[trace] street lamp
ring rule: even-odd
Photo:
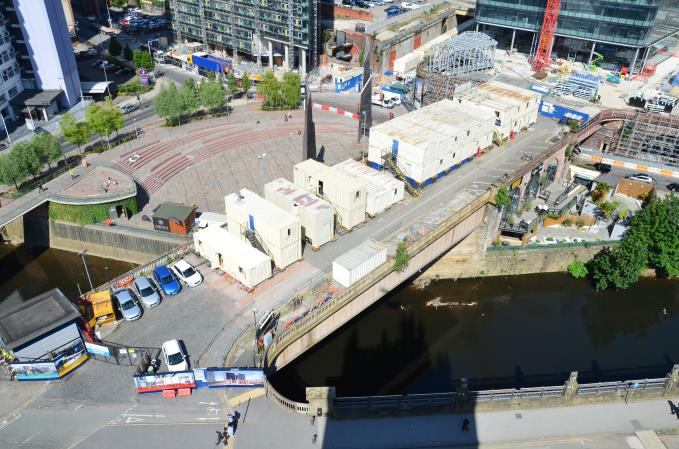
[[[252,309],[253,313],[254,333],[254,341],[253,358],[253,362],[255,366],[257,365],[256,361],[257,347],[258,343],[257,336],[257,322],[256,317],[257,309],[256,307]]]
[[[108,0],[104,2],[105,3],[107,11],[108,20],[109,24],[109,28],[113,29],[112,20],[110,14],[110,12],[108,4]]]
[[[264,158],[266,157],[266,153],[263,153],[257,156],[257,158],[260,163],[260,179],[262,195],[264,192]]]
[[[101,65],[104,75],[106,84],[106,88],[109,98],[111,98],[111,96],[108,81],[106,69],[106,62]],[[101,43],[102,43],[102,37],[100,33],[99,36],[99,46],[101,51],[103,56],[103,51]]]
[[[76,253],[81,256],[85,271],[90,287],[90,291],[94,290],[92,282],[85,258],[86,249],[81,250],[83,251]]]
[[[11,140],[9,131],[8,131],[4,116],[2,113],[2,111],[0,111],[0,119],[2,120],[2,124],[5,130],[7,137],[8,143],[11,143]]]

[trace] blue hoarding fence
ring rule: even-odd
[[[539,104],[539,114],[545,117],[552,118],[559,120],[575,120],[581,123],[587,122],[590,118],[589,114],[559,105],[543,101]]]

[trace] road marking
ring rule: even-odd
[[[565,439],[549,439],[529,441],[501,443],[482,444],[477,447],[484,449],[502,449],[507,448],[530,447],[558,444],[568,444],[577,443],[584,446],[585,441],[590,441],[579,438],[567,438]]]
[[[124,413],[119,416],[132,417],[142,417],[161,418],[165,418],[166,416],[167,415],[151,414],[130,414]]]
[[[235,407],[244,402],[251,399],[262,396],[265,394],[264,388],[258,388],[234,397],[229,400],[229,404],[231,407]]]
[[[0,430],[4,429],[6,427],[21,418],[23,416],[19,413],[13,413],[12,415],[7,417],[2,421],[0,421]]]
[[[219,405],[219,403],[217,402],[199,402],[199,404],[210,405],[210,406]]]
[[[201,421],[212,420],[218,420],[221,418],[217,417],[199,417],[194,419]]]
[[[137,418],[132,416],[128,416],[126,420],[125,419],[125,424],[130,424],[143,421],[143,418]]]

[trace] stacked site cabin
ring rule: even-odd
[[[371,239],[365,241],[343,254],[333,261],[333,279],[344,287],[349,287],[387,261],[387,246]]]
[[[286,211],[267,201],[258,195],[246,189],[239,190],[241,191],[225,196],[225,206],[227,218],[227,231],[243,240],[249,241],[254,247],[261,246],[261,250],[270,256],[278,268],[283,269],[301,258],[301,228],[299,219]]]
[[[265,199],[299,218],[302,229],[302,239],[304,239],[316,249],[334,238],[334,212],[332,206],[327,202],[285,179],[280,178],[268,183],[264,187]]]
[[[459,103],[473,107],[477,105],[492,109],[495,115],[495,130],[497,139],[503,141],[536,122],[541,95],[540,93],[531,91],[496,81],[491,81],[462,92],[454,97]]]
[[[223,228],[218,226],[209,226],[193,234],[195,250],[204,258],[209,261],[213,268],[218,268],[232,276],[248,288],[252,288],[272,276],[271,258],[227,231]]]
[[[370,131],[369,150],[368,157],[370,166],[376,169],[389,168],[395,165],[411,184],[418,187],[427,185],[480,154],[481,150],[491,146],[495,124],[495,115],[493,111],[482,106],[470,107],[449,99],[445,99],[372,127]]]
[[[350,159],[335,165],[331,168],[338,170],[355,177],[365,182],[367,186],[367,201],[366,212],[371,216],[375,216],[404,198],[404,182],[394,178],[392,175],[386,172],[376,170],[352,159]]]
[[[354,177],[329,167],[311,158],[294,166],[294,183],[306,190],[328,201],[334,208],[338,224],[348,230],[365,221],[365,217],[367,202],[366,183]]]

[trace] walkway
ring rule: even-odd
[[[660,400],[594,405],[539,409],[512,410],[461,415],[441,415],[339,420],[320,418],[312,425],[308,416],[291,414],[264,398],[258,398],[237,408],[243,414],[249,404],[245,422],[240,427],[236,440],[238,449],[277,447],[347,449],[432,448],[436,447],[571,448],[595,447],[636,448],[627,441],[634,441],[633,432],[641,430],[676,429],[679,422],[676,416],[672,415],[667,400]],[[462,421],[466,418],[470,420],[469,432],[461,432]],[[317,433],[317,441],[313,445],[311,436]],[[267,423],[267,431],[262,433],[262,423]]]

